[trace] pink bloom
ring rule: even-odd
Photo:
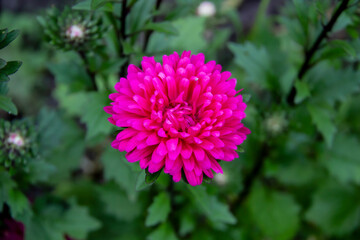
[[[112,115],[108,120],[113,124],[127,129],[120,132],[112,143],[113,148],[127,152],[126,157],[129,162],[139,161],[140,167],[154,173],[163,168],[165,173],[172,175],[174,182],[180,182],[183,170],[188,181],[192,185],[202,184],[203,174],[213,179],[213,172],[222,173],[222,169],[217,160],[231,161],[238,157],[236,150],[238,145],[242,144],[250,132],[240,121],[246,116],[244,111],[246,106],[241,95],[235,90],[236,79],[230,78],[231,72],[221,72],[221,66],[212,61],[205,63],[204,54],[191,55],[191,51],[184,51],[181,56],[176,53],[163,57],[163,64],[154,61],[154,57],[143,57],[141,64],[142,70],[134,65],[129,65],[127,78],[121,78],[115,86],[117,93],[111,93],[109,97],[113,102],[103,110]]]

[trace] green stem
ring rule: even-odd
[[[316,40],[310,49],[306,51],[305,55],[305,59],[297,75],[298,80],[302,80],[302,79],[306,73],[312,66],[311,61],[314,55],[319,48],[319,47],[322,42],[327,36],[330,31],[331,31],[339,17],[348,7],[349,1],[351,0],[343,0],[340,5],[335,12],[328,23],[324,25],[322,30],[318,36]],[[295,105],[295,101],[296,91],[295,86],[293,86],[287,98],[287,100],[288,104],[292,106]]]

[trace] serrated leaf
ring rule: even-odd
[[[278,240],[289,240],[293,238],[299,227],[299,215],[300,208],[294,200],[291,195],[284,193],[276,192],[267,190],[258,185],[253,188],[247,203],[249,207],[249,210],[253,220],[263,233],[265,237]]]
[[[335,69],[329,64],[323,63],[325,64],[319,64],[309,72],[309,74],[307,77],[309,86],[311,90],[312,96],[312,100],[318,102],[326,102],[332,105],[337,101],[344,101],[349,95],[359,91],[360,87],[360,72],[354,70],[350,68],[340,69],[342,70]]]
[[[71,208],[67,211],[63,217],[54,223],[54,228],[60,230],[63,234],[67,233],[66,234],[73,238],[78,239],[86,239],[89,232],[97,229],[102,225],[99,221],[90,215],[88,209],[85,207],[79,206],[75,204],[72,204]]]
[[[350,185],[341,185],[334,182],[325,184],[314,194],[312,205],[306,213],[306,219],[320,227],[322,231],[329,235],[341,236],[352,231],[358,227],[360,222],[360,197],[357,189]]]
[[[321,52],[319,57],[315,58],[317,62],[328,59],[334,59],[347,56],[355,57],[357,53],[355,49],[349,42],[342,40],[333,40],[329,42],[329,43]]]
[[[121,190],[115,183],[109,183],[97,188],[97,191],[103,204],[106,213],[115,217],[120,220],[131,221],[135,219],[141,212],[141,206],[139,206],[139,203],[135,198],[131,199],[125,194]]]
[[[31,212],[30,204],[27,198],[23,193],[16,189],[10,189],[10,191],[8,193],[8,198],[6,202],[9,206],[11,213],[12,217],[16,219],[17,219],[24,214],[30,214]]]
[[[73,122],[64,122],[64,125],[61,144],[58,145],[52,152],[52,153],[47,155],[46,160],[48,162],[56,167],[56,171],[52,174],[48,181],[52,183],[58,183],[68,179],[73,170],[80,167],[80,162],[83,158],[85,149],[84,135],[83,130],[79,128],[79,125]]]
[[[222,203],[214,196],[209,195],[206,191],[205,187],[201,186],[194,187],[192,186],[188,186],[188,188],[193,195],[196,203],[197,205],[210,220],[215,224],[234,224],[236,223],[236,219],[233,215],[229,210],[229,208],[226,204]]]
[[[128,195],[131,199],[135,198],[136,194],[135,189],[137,181],[137,173],[132,170],[130,165],[127,161],[124,153],[112,148],[108,147],[105,151],[101,157],[102,162],[104,167],[104,176],[107,181],[114,179],[113,180],[120,186],[125,190],[126,190]],[[145,180],[145,175],[144,178]]]
[[[165,223],[161,225],[155,230],[151,233],[149,235],[147,238],[147,240],[175,240],[179,239],[177,238],[173,229],[169,223]]]
[[[1,49],[7,46],[8,45],[19,35],[20,31],[18,30],[13,30],[9,32],[8,32],[6,36],[0,43],[0,49]]]
[[[266,49],[262,47],[260,49],[251,43],[247,42],[243,44],[228,43],[229,48],[235,56],[235,63],[244,69],[247,74],[249,81],[254,82],[260,85],[260,86],[264,86],[271,87],[271,83],[269,82],[269,78],[272,74],[271,71],[270,61],[270,57]]]
[[[109,101],[107,93],[96,92],[98,93],[90,93],[86,95],[87,99],[86,104],[83,109],[81,116],[81,121],[85,123],[87,127],[86,138],[91,139],[101,134],[106,134],[110,133],[112,129],[112,125],[107,120],[109,116],[103,109],[105,106],[109,105]]]
[[[340,134],[335,137],[334,143],[331,149],[324,151],[321,157],[322,163],[328,170],[332,176],[336,177],[339,181],[345,184],[352,183],[360,184],[360,144],[358,139],[355,136]]]
[[[55,64],[51,63],[47,65],[50,71],[55,77],[57,84],[66,84],[67,87],[68,85],[68,90],[71,92],[75,92],[79,93],[79,90],[84,90],[85,88],[89,88],[91,85],[91,81],[83,65],[75,61],[64,61]]]
[[[33,183],[42,182],[47,182],[50,177],[56,172],[56,167],[53,165],[43,160],[37,160],[29,163],[29,182]]]
[[[331,117],[329,111],[322,107],[318,105],[308,104],[308,106],[307,107],[310,113],[313,122],[316,126],[318,130],[323,136],[328,146],[331,146],[336,132],[336,128],[334,124],[331,119]]]
[[[145,225],[148,227],[156,225],[156,224],[165,222],[169,213],[170,213],[171,208],[170,203],[170,199],[167,193],[163,192],[161,193],[155,197],[153,202],[148,209],[148,214],[146,218]]]
[[[149,23],[145,25],[144,29],[151,30],[152,30],[163,33],[171,35],[178,35],[179,33],[179,32],[174,26],[171,22],[167,22],[165,21],[163,22],[156,22],[158,23],[149,22]]]
[[[295,82],[296,93],[295,100],[294,100],[296,104],[298,104],[302,102],[304,100],[310,96],[310,91],[308,86],[306,82],[297,80]]]
[[[16,115],[18,114],[17,109],[15,105],[10,98],[6,96],[0,95],[0,109],[1,109],[11,114]]]

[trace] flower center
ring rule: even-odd
[[[25,142],[21,135],[17,133],[10,133],[9,138],[8,136],[7,142],[20,148],[20,147],[24,146]]]
[[[70,38],[71,39],[79,38],[83,38],[84,36],[84,30],[82,26],[78,25],[73,25],[69,27],[66,32],[66,36]]]
[[[188,103],[177,103],[175,104],[170,104],[170,106],[166,108],[165,107],[165,111],[164,118],[165,116],[164,127],[165,129],[169,128],[170,129],[172,127],[178,130],[186,131],[190,126],[194,126],[196,123],[196,118],[194,114],[192,106],[188,105]]]

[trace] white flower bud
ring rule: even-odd
[[[25,142],[21,135],[17,133],[10,133],[9,138],[8,136],[7,142],[14,145],[18,147],[20,147],[24,146]]]
[[[201,2],[197,9],[197,13],[199,16],[203,16],[207,17],[214,16],[216,12],[216,8],[214,3],[209,1],[205,1]]]
[[[228,180],[228,176],[224,173],[225,174],[216,174],[214,177],[215,181],[218,185],[223,186],[227,184]]]
[[[66,32],[66,36],[71,39],[76,39],[83,38],[85,34],[84,31],[83,27],[79,25],[73,25],[69,27]]]

